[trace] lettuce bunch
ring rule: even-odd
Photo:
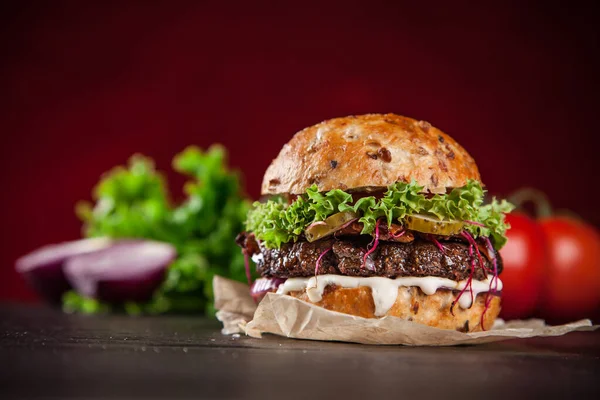
[[[322,194],[318,192],[316,185],[308,189],[305,195],[299,197],[289,205],[280,198],[271,199],[263,203],[255,202],[248,215],[246,226],[247,231],[252,232],[269,248],[279,248],[281,244],[296,240],[310,224],[320,221],[337,212],[352,211],[360,215],[359,222],[363,224],[362,234],[370,234],[374,231],[377,219],[383,218],[389,225],[402,219],[408,215],[419,214],[434,216],[441,220],[451,220],[466,221],[465,229],[475,237],[482,236],[490,237],[496,248],[501,248],[506,242],[506,231],[508,227],[503,214],[510,212],[514,207],[504,200],[499,201],[494,198],[490,203],[484,205],[485,191],[477,180],[469,180],[465,186],[453,189],[449,194],[437,194],[428,198],[423,192],[423,187],[414,181],[409,183],[400,182],[390,186],[380,200],[373,196],[364,197],[354,202],[351,194],[338,189]]]
[[[163,175],[156,171],[152,160],[139,155],[132,156],[127,167],[117,167],[105,174],[94,189],[93,196],[95,203],[83,202],[77,205],[76,210],[84,225],[84,234],[88,237],[106,236],[113,238],[144,238],[172,243],[178,251],[178,258],[169,266],[165,280],[149,303],[101,304],[94,299],[84,298],[74,292],[67,293],[63,299],[63,305],[66,310],[89,313],[104,312],[119,308],[131,314],[147,313],[154,314],[170,312],[212,312],[213,297],[212,286],[212,277],[217,274],[245,282],[244,258],[233,240],[241,230],[251,203],[242,195],[239,174],[226,168],[226,150],[217,144],[205,152],[195,147],[190,147],[174,157],[172,168],[192,179],[185,184],[186,199],[178,205],[172,205]]]

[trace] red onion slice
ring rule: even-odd
[[[287,280],[283,278],[259,278],[254,281],[250,288],[251,295],[257,304],[268,292],[273,292],[277,290],[280,285]]]
[[[111,245],[111,240],[106,238],[93,238],[48,245],[40,248],[20,258],[16,261],[15,268],[38,294],[51,303],[60,303],[63,293],[71,289],[71,286],[66,277],[63,270],[64,264],[69,258],[97,251],[105,248]]]
[[[327,226],[327,224],[323,221],[316,221],[307,226],[306,229],[309,229],[315,226]]]
[[[66,263],[64,269],[65,275],[76,291],[82,295],[109,302],[140,301],[146,301],[150,299],[153,293],[163,281],[167,267],[176,257],[176,249],[169,244],[160,242],[137,240],[121,240],[110,247],[91,253],[71,258]]]

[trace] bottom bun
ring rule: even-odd
[[[456,330],[463,332],[474,332],[490,329],[499,313],[501,301],[499,295],[493,295],[486,311],[485,306],[486,293],[479,294],[470,308],[464,309],[457,304],[451,309],[452,303],[459,294],[450,290],[439,290],[428,296],[417,287],[399,287],[397,299],[394,304],[384,316],[392,316],[442,329]],[[375,314],[375,305],[370,287],[347,288],[331,285],[326,287],[321,301],[315,303],[310,301],[305,291],[292,291],[288,294],[301,300],[330,310],[365,318],[378,318]],[[462,296],[470,296],[470,292],[465,292]],[[483,329],[481,325],[484,310],[483,325]]]

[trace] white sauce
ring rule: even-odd
[[[456,282],[449,279],[436,277],[401,277],[394,279],[382,277],[357,277],[338,275],[320,275],[316,278],[288,278],[277,290],[277,294],[286,294],[292,291],[301,291],[306,289],[307,295],[310,301],[315,303],[321,301],[324,289],[329,285],[335,285],[345,288],[356,288],[362,286],[371,287],[375,307],[375,316],[384,316],[396,301],[399,287],[408,287],[413,286],[418,287],[427,295],[431,295],[441,288],[455,290],[462,290],[467,285],[467,281]],[[491,276],[484,281],[472,280],[473,299],[480,293],[488,292],[490,288]],[[458,304],[465,309],[471,307],[471,294],[468,288],[459,299]],[[492,285],[493,289],[500,291],[503,287],[502,280],[498,279]]]
[[[257,264],[262,262],[264,261],[264,257],[262,253],[255,253],[257,254],[253,254],[251,258],[253,262]]]

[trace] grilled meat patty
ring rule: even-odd
[[[361,277],[378,276],[391,278],[410,276],[416,277],[431,276],[446,278],[456,281],[468,279],[470,273],[472,258],[469,254],[469,244],[458,241],[443,241],[444,253],[432,242],[419,237],[408,243],[380,241],[375,251],[368,256],[366,266],[362,265],[369,241],[369,237],[332,238],[320,240],[311,243],[303,240],[293,243],[283,244],[280,249],[268,249],[258,243],[253,234],[242,234],[238,235],[237,243],[251,256],[256,255],[257,269],[261,276],[284,278],[314,276],[318,257],[329,248],[330,250],[322,257],[317,274],[336,274]],[[472,278],[484,281],[486,274],[480,266],[479,258],[474,255],[475,272]],[[481,257],[485,268],[493,271],[493,265],[482,250]],[[500,255],[495,251],[498,273],[502,271],[502,261]]]

